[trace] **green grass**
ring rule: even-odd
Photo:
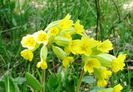
[[[122,7],[126,0],[101,0],[100,3],[100,21],[99,28],[98,32],[96,33],[97,19],[97,9],[95,4],[95,0],[39,0],[35,1],[31,0],[0,0],[0,64],[0,79],[2,79],[7,73],[15,79],[18,77],[23,77],[25,76],[25,72],[30,72],[36,76],[38,76],[40,71],[34,67],[36,67],[35,62],[39,61],[39,56],[37,53],[36,56],[31,64],[30,64],[20,56],[20,52],[22,49],[20,42],[23,36],[45,28],[50,22],[63,18],[66,14],[70,13],[71,14],[73,19],[80,19],[82,24],[84,25],[87,31],[86,33],[91,36],[95,38],[96,38],[96,34],[97,34],[97,38],[100,40],[109,39],[113,42],[114,46],[114,50],[113,50],[112,54],[116,55],[119,53],[124,52],[128,54],[127,57],[125,70],[122,72],[120,72],[116,75],[112,76],[111,81],[111,86],[113,86],[117,84],[117,83],[121,83],[125,86],[123,92],[130,92],[133,88],[133,83],[131,82],[133,78],[133,72],[126,67],[131,66],[132,66],[133,54],[133,30],[132,26],[133,22],[133,12],[124,10],[123,9]],[[69,89],[69,87],[65,89],[66,86],[72,84],[73,86],[77,78],[76,75],[75,70],[70,70],[73,72],[70,72],[76,76],[70,76],[71,80],[66,79],[65,81],[71,82],[63,84],[65,86],[59,85],[61,81],[57,81],[57,85],[53,85],[52,86],[56,88],[56,86],[58,85],[61,88],[57,89],[57,92],[61,92],[58,90],[64,88],[64,92]],[[51,74],[51,76],[47,76],[47,78],[51,80],[46,81],[50,84],[45,86],[49,89],[51,89],[49,87],[51,83],[51,81],[55,78],[56,80],[57,75],[55,75]],[[25,92],[30,89],[24,89],[25,85],[23,83],[23,87],[21,89]],[[54,72],[53,71],[53,70],[49,68],[49,71]],[[46,73],[50,74],[50,72]],[[68,76],[66,73],[66,77]]]

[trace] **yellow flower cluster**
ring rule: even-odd
[[[32,61],[33,57],[33,53],[38,47],[43,45],[43,46],[40,52],[40,62],[37,63],[37,68],[46,69],[47,69],[48,66],[46,60],[47,62],[47,48],[50,47],[48,48],[52,47],[52,49],[55,55],[62,61],[62,65],[66,68],[69,67],[70,64],[74,62],[76,56],[81,57],[84,71],[92,74],[97,78],[97,85],[101,87],[106,86],[107,84],[108,78],[111,76],[112,72],[116,72],[115,73],[123,69],[125,65],[124,62],[125,58],[126,60],[126,56],[125,54],[121,54],[116,57],[112,55],[109,54],[109,51],[113,49],[113,46],[110,40],[108,39],[102,42],[94,39],[90,37],[85,35],[84,32],[85,31],[84,26],[80,24],[80,20],[78,20],[75,22],[74,23],[72,19],[71,21],[71,15],[68,14],[67,16],[62,19],[51,23],[47,26],[45,30],[41,30],[32,34],[29,34],[23,37],[21,43],[22,45],[25,49],[21,52],[21,56],[27,60]],[[114,88],[114,92],[117,92],[117,90],[121,90],[120,86],[119,85]]]
[[[108,77],[112,75],[112,73],[109,69],[108,71],[106,67],[100,67],[99,69],[95,69],[95,70],[94,74],[97,79],[98,79],[97,84],[99,87],[102,87],[107,85],[107,81]]]
[[[29,34],[23,37],[21,41],[22,46],[25,48],[22,52],[21,50],[21,56],[27,60],[32,61],[34,55],[33,54],[34,51],[38,48],[40,44],[47,45],[48,41],[48,36],[46,32],[42,30],[41,30],[37,32],[36,32],[33,34]],[[40,68],[41,66],[41,69],[46,69],[47,67],[46,61],[45,63],[41,58],[41,62],[38,62],[37,67]]]

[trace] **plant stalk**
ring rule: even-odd
[[[80,89],[80,88],[82,81],[83,76],[85,72],[84,73],[84,69],[82,69],[80,76],[78,81],[77,86],[75,90],[75,92],[81,92],[79,91]]]
[[[99,0],[95,0],[96,10],[97,15],[96,24],[96,39],[98,39],[98,33],[100,30],[99,26],[100,27],[99,23],[100,25],[100,7]]]
[[[42,73],[42,92],[45,92],[45,70],[43,70]]]

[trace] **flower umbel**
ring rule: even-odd
[[[76,73],[80,75],[78,80],[77,83],[77,87],[75,87],[75,92],[79,92],[83,77],[85,73],[89,73],[90,75],[94,75],[97,81],[97,86],[101,87],[105,87],[108,83],[108,81],[113,72],[117,72],[123,69],[125,65],[124,60],[126,59],[126,55],[125,54],[121,54],[116,57],[110,54],[109,51],[113,49],[112,42],[108,39],[102,42],[94,39],[84,34],[84,26],[80,24],[80,22],[78,19],[73,25],[73,20],[70,19],[71,15],[67,14],[66,17],[60,20],[55,21],[51,23],[44,29],[46,31],[41,30],[36,32],[31,35],[27,35],[22,38],[21,43],[24,48],[27,48],[22,51],[21,52],[21,56],[25,59],[31,61],[32,61],[33,57],[33,53],[36,49],[37,51],[40,50],[40,61],[36,65],[37,68],[41,68],[43,70],[42,75],[42,82],[43,84],[42,91],[46,89],[44,89],[45,71],[48,67],[47,62],[45,61],[56,59],[51,57],[55,56],[60,60],[62,61],[62,66],[66,68],[74,68],[75,66],[79,66],[79,64],[83,71]],[[104,88],[97,92],[119,92],[122,90],[122,86],[119,84],[112,88]],[[74,67],[73,66],[69,67],[70,63],[74,63],[74,60],[82,61],[74,64]],[[64,74],[66,72],[68,73],[70,69],[62,69],[66,71],[60,71]],[[75,69],[71,69],[74,70],[78,69],[77,68]],[[55,65],[57,62],[53,64]],[[75,64],[79,63],[78,64],[78,65]],[[49,66],[52,67],[52,65]],[[61,64],[56,64],[59,65]]]

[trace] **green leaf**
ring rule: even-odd
[[[19,92],[19,89],[17,85],[14,81],[15,80],[10,77],[11,76],[6,75],[4,79],[5,85],[5,92]]]
[[[46,85],[47,92],[63,92],[64,88],[62,90],[62,84],[63,86],[62,81],[61,74],[56,74],[52,73],[49,77],[47,82]],[[69,91],[64,90],[67,92]]]
[[[44,59],[45,61],[47,57],[47,47],[44,45],[41,49],[40,53],[40,57]]]
[[[33,88],[35,90],[41,90],[42,86],[39,82],[34,76],[27,72],[26,74],[26,78],[27,84]]]
[[[65,52],[60,48],[56,46],[52,46],[53,51],[57,57],[63,60],[63,58],[67,56],[66,52]]]

